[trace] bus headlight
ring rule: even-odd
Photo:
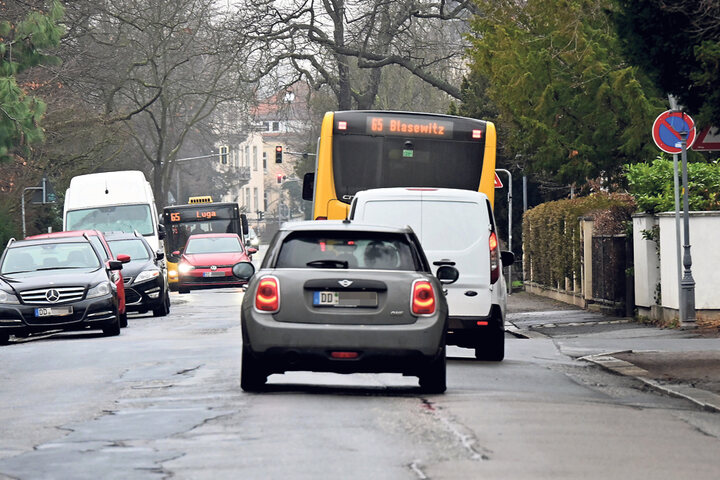
[[[97,297],[104,296],[110,293],[111,287],[109,282],[103,282],[91,288],[88,291],[86,298],[93,298]]]
[[[184,263],[184,262],[179,264],[178,269],[179,273],[187,273],[194,269],[195,267],[187,263]]]

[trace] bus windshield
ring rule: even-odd
[[[358,191],[372,188],[393,187],[430,187],[478,190],[482,172],[484,143],[476,142],[420,138],[388,137],[364,135],[335,135],[333,139],[333,167],[335,188],[338,200],[349,203]]]
[[[137,230],[141,235],[154,235],[154,231],[150,208],[146,203],[136,205],[120,205],[100,207],[68,211],[66,217],[66,230],[79,230],[94,229],[106,232],[119,232],[132,233]]]

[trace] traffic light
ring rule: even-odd
[[[256,212],[258,220],[262,220],[263,218],[264,212],[259,210],[256,211]]]
[[[282,160],[283,148],[280,144],[275,147],[275,162],[278,163],[282,163]]]
[[[278,173],[277,176],[277,183],[280,184],[282,183],[283,176],[282,173]]]

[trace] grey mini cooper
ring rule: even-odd
[[[269,374],[301,370],[345,373],[368,372],[390,372],[419,377],[420,389],[431,394],[446,391],[446,357],[445,336],[448,312],[442,284],[455,282],[459,273],[453,266],[442,266],[434,277],[419,241],[411,229],[360,224],[346,220],[286,223],[271,242],[261,267],[256,273],[250,263],[238,263],[233,270],[241,278],[251,278],[243,301],[241,317],[243,343],[240,387],[247,391],[261,391]]]

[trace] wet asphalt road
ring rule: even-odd
[[[418,391],[416,378],[397,375],[344,375],[299,372],[271,376],[269,392],[249,395],[239,389],[240,346],[239,307],[242,291],[228,288],[174,296],[170,317],[134,316],[120,337],[104,338],[93,333],[66,333],[18,342],[0,349],[0,478],[24,479],[171,478],[195,479],[266,478],[450,479],[455,478],[674,478],[715,479],[720,468],[720,415],[702,411],[688,402],[647,391],[631,379],[611,374],[575,358],[623,344],[651,342],[650,334],[623,324],[557,326],[557,319],[593,321],[574,309],[546,310],[547,305],[513,307],[509,318],[522,328],[553,323],[548,329],[570,329],[557,338],[520,339],[507,334],[506,360],[501,363],[476,363],[470,350],[449,348],[447,394],[426,396]]]

